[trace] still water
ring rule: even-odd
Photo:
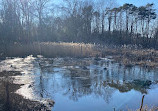
[[[139,108],[141,103],[141,99],[144,94],[145,96],[144,101],[144,105],[148,105],[150,107],[154,106],[158,106],[158,69],[153,70],[137,66],[129,67],[125,67],[124,65],[114,62],[112,59],[104,58],[96,60],[93,58],[78,59],[76,58],[49,58],[37,57],[39,58],[29,59],[25,58],[20,60],[16,63],[16,59],[11,67],[21,68],[24,72],[25,75],[26,71],[32,79],[32,87],[33,91],[38,97],[43,98],[49,98],[55,101],[55,104],[51,111],[111,111],[115,108],[116,111],[121,110],[133,109],[134,110]],[[17,65],[23,64],[24,65],[21,67]],[[14,60],[13,58],[9,60]]]

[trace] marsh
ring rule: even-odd
[[[22,71],[22,75],[14,77],[14,83],[20,84],[23,83],[23,85],[16,93],[23,96],[24,98],[28,98],[32,100],[41,101],[52,99],[55,103],[51,109],[54,111],[62,110],[67,111],[94,110],[98,110],[103,111],[116,109],[117,110],[137,109],[140,107],[141,101],[142,96],[145,95],[144,104],[150,107],[157,106],[157,96],[158,86],[157,82],[158,78],[158,70],[149,69],[145,68],[139,66],[127,67],[114,61],[111,57],[107,58],[100,58],[100,60],[96,60],[95,58],[49,58],[45,58],[41,56],[37,57],[29,56],[25,58],[9,58],[0,62],[2,71],[5,66],[5,69],[17,71]],[[12,68],[10,65],[12,62]]]

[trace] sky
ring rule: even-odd
[[[148,3],[154,3],[156,5],[154,7],[158,9],[158,0],[117,0],[117,3],[121,5],[123,5],[125,3],[130,3],[135,5],[138,6],[146,5]]]
[[[154,8],[157,9],[158,9],[158,0],[116,0],[119,5],[124,5],[122,4],[128,3],[133,4],[137,6],[142,6],[147,4],[148,3],[154,3],[155,4]],[[54,3],[58,3],[57,4],[62,2],[62,0],[54,0]],[[94,0],[96,1],[98,0]],[[106,1],[107,0],[105,0],[105,1]]]

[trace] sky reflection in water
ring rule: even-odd
[[[81,110],[88,111],[107,111],[113,110],[114,107],[117,110],[123,109],[124,110],[128,108],[135,109],[139,108],[141,101],[142,95],[145,94],[144,104],[151,106],[158,105],[158,88],[157,81],[158,79],[157,70],[152,70],[138,67],[138,66],[128,68],[123,66],[108,59],[97,60],[91,59],[73,59],[69,58],[63,59],[62,58],[56,59],[43,59],[45,58],[39,60],[40,66],[36,63],[34,73],[36,75],[35,82],[35,89],[39,96],[46,98],[51,98],[56,102],[54,106],[53,111],[83,111]]]

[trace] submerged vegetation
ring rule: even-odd
[[[142,6],[136,6],[133,4],[127,3],[120,5],[114,0],[62,0],[62,2],[57,3],[52,0],[0,0],[0,111],[20,110],[24,111],[33,110],[51,110],[50,107],[54,105],[54,101],[49,99],[56,99],[57,101],[56,109],[69,111],[69,108],[74,108],[71,104],[81,103],[84,108],[86,104],[84,104],[86,101],[88,109],[92,109],[92,106],[98,110],[100,105],[106,104],[108,109],[111,110],[114,104],[118,109],[124,109],[125,105],[132,105],[128,103],[133,103],[136,110],[138,107],[138,99],[144,94],[148,96],[146,101],[147,105],[150,104],[150,106],[141,107],[140,111],[154,111],[158,110],[157,107],[151,107],[150,101],[156,99],[152,96],[158,95],[153,91],[158,91],[157,71],[158,65],[158,24],[157,11],[153,3],[148,3]],[[26,89],[30,89],[32,94],[39,96],[41,100],[32,100],[29,98],[25,98],[26,93]],[[48,101],[42,103],[42,99],[46,99],[48,96]],[[82,107],[77,104],[74,109]],[[100,108],[104,111],[105,105]],[[79,98],[82,98],[80,103]],[[155,101],[152,102],[158,105]],[[22,83],[19,82],[21,78]],[[122,103],[118,102],[120,99]],[[92,98],[95,102],[91,101]],[[123,96],[129,96],[130,98]]]
[[[157,96],[155,96],[157,91],[157,70],[149,69],[136,66],[130,67],[126,67],[115,62],[108,58],[94,59],[96,58],[53,58],[35,57],[29,56],[25,58],[8,58],[0,63],[1,68],[4,70],[22,70],[23,72],[21,80],[14,74],[18,84],[22,79],[22,83],[20,86],[27,84],[25,88],[19,89],[24,93],[21,93],[24,97],[30,94],[26,91],[29,89],[33,89],[36,95],[43,98],[49,98],[55,101],[55,107],[51,110],[57,110],[57,111],[62,109],[61,104],[69,107],[63,108],[67,111],[73,108],[80,109],[80,107],[86,109],[94,109],[92,108],[98,109],[98,105],[102,104],[103,105],[99,108],[103,111],[105,105],[107,110],[113,110],[112,104],[116,109],[122,109],[127,110],[128,108],[135,109],[140,107],[142,93],[146,95],[145,97],[144,106],[148,104],[150,109],[152,104],[157,104]],[[0,74],[4,77],[8,75],[12,76],[14,72],[10,73],[4,72]],[[20,108],[27,108],[27,101],[25,107],[25,102],[19,105]],[[121,99],[122,101],[122,105],[118,104]],[[10,97],[10,106],[12,102]],[[85,106],[79,104],[87,104]],[[18,95],[17,100],[19,97],[23,98]],[[80,102],[84,98],[86,99]],[[39,103],[37,100],[37,106]],[[6,87],[4,84],[4,89]],[[12,66],[9,65],[12,63]],[[35,107],[30,106],[31,108]],[[115,101],[120,100],[117,102]],[[90,100],[93,99],[93,101]],[[18,105],[18,103],[15,104]]]

